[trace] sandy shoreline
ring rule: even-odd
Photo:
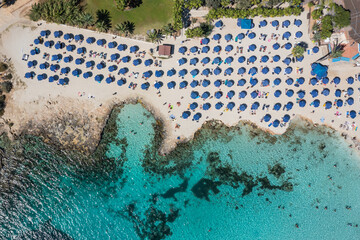
[[[190,71],[195,68],[205,69],[199,64],[195,67],[188,64],[179,67],[177,62],[182,56],[190,59],[198,56],[201,61],[202,56],[194,55],[189,56],[178,53],[178,48],[182,46],[191,47],[195,45],[199,47],[199,38],[182,43],[182,38],[175,39],[165,38],[164,43],[175,45],[175,52],[173,57],[169,59],[157,59],[162,61],[162,68],[139,66],[130,68],[130,72],[139,72],[140,77],[136,79],[128,74],[126,86],[118,87],[115,81],[111,84],[95,82],[93,78],[85,79],[81,77],[74,77],[69,74],[70,82],[68,86],[61,86],[45,81],[30,80],[24,78],[25,73],[29,71],[25,61],[21,60],[23,53],[27,53],[34,46],[29,46],[42,30],[48,29],[52,32],[61,29],[64,33],[71,32],[75,34],[81,33],[86,37],[93,36],[97,39],[104,38],[109,42],[114,40],[120,43],[125,43],[129,46],[136,45],[147,54],[141,61],[151,58],[149,54],[149,48],[156,48],[155,44],[118,37],[113,40],[113,35],[94,32],[87,30],[53,24],[43,23],[40,27],[35,23],[22,21],[14,23],[1,33],[0,46],[1,53],[11,59],[16,75],[15,88],[9,96],[5,113],[2,119],[2,131],[9,132],[14,136],[26,133],[40,134],[51,138],[58,139],[59,145],[65,145],[70,148],[90,152],[95,149],[110,112],[114,106],[128,102],[140,101],[154,116],[164,124],[165,137],[160,153],[166,153],[175,148],[177,143],[191,139],[196,131],[207,121],[218,120],[228,126],[234,126],[240,121],[249,121],[265,131],[275,134],[284,134],[289,124],[282,127],[275,128],[261,120],[265,114],[271,113],[273,119],[280,119],[285,114],[289,114],[293,120],[297,115],[308,119],[314,124],[324,124],[346,135],[351,139],[358,136],[357,130],[340,128],[347,122],[351,125],[358,122],[358,116],[354,119],[346,118],[346,111],[353,109],[360,109],[359,102],[358,80],[351,87],[355,89],[354,97],[355,101],[354,105],[335,109],[326,110],[322,107],[317,108],[314,114],[311,107],[300,108],[296,103],[291,111],[285,111],[257,110],[256,114],[252,114],[249,108],[244,112],[239,113],[236,109],[229,111],[218,111],[214,107],[207,111],[200,111],[204,115],[198,122],[180,118],[182,112],[187,110],[187,106],[194,100],[189,97],[193,88],[181,89],[165,89],[168,81],[173,80],[178,84],[183,80],[179,77],[156,79],[152,77],[147,81],[153,86],[155,80],[165,81],[159,97],[158,91],[154,87],[150,87],[148,91],[141,90],[140,85],[145,81],[141,79],[141,74],[149,69],[166,71],[174,67],[178,71],[186,67]],[[332,84],[325,86],[313,86],[308,84],[310,77],[310,64],[322,56],[321,50],[319,55],[305,55],[304,61],[295,66],[303,67],[303,74],[299,75],[295,70],[289,76],[295,79],[300,76],[305,78],[305,83],[293,91],[304,90],[307,94],[305,98],[309,104],[312,99],[308,92],[315,88],[320,92],[325,87],[330,89],[331,95],[327,98],[319,93],[319,98],[323,104],[328,99],[336,99],[333,95],[336,88],[346,89],[346,77],[357,75],[360,71],[348,65],[330,65],[328,77],[330,81],[336,76],[340,76],[342,80],[338,87]],[[277,102],[287,103],[288,99],[284,94],[288,86],[284,85],[275,88],[271,86],[265,87],[258,86],[247,90],[249,94],[252,90],[257,89],[262,92],[270,92],[269,98],[257,98],[261,105],[266,104],[273,104]],[[215,29],[214,34],[220,32],[223,36],[230,32],[235,36],[240,31],[236,24],[236,19],[223,19],[225,26],[223,30]],[[300,16],[304,24],[299,28],[304,34],[302,41],[308,43],[310,48],[313,46],[307,33],[308,25],[305,12]],[[228,79],[234,79],[236,83],[241,77],[236,75],[238,66],[253,67],[239,64],[236,59],[242,54],[235,55],[233,64],[234,72]],[[246,99],[238,100],[236,95],[232,101],[246,103],[249,107],[254,100],[249,95]],[[254,41],[258,45],[263,44],[257,37],[253,40],[244,39],[242,44],[246,46]],[[197,80],[208,79],[213,82],[218,78],[227,79],[212,75],[206,77],[198,75]],[[196,100],[200,105],[208,101],[213,106],[219,101],[214,98],[205,100]],[[137,89],[131,91],[127,86],[131,81],[139,83]],[[211,58],[219,56],[223,58],[234,54],[227,55],[224,51],[220,54],[208,53]],[[219,89],[212,85],[204,90],[197,89],[200,93],[206,90],[213,93]],[[279,89],[284,93],[279,98],[275,98],[272,93],[275,89]],[[248,57],[254,54],[260,57],[263,53],[249,53],[245,50],[243,54]],[[276,18],[281,22],[285,19],[293,20],[300,17],[288,17],[286,18]],[[98,46],[92,46],[96,51],[109,51]],[[283,56],[289,55],[282,48],[278,53]],[[184,80],[191,82],[193,78],[188,74]],[[256,27],[262,18],[254,18]],[[226,94],[229,89],[224,86],[221,90]],[[211,39],[211,48],[218,44]],[[280,29],[279,34],[292,29]],[[236,86],[236,92],[246,89]],[[276,66],[275,63],[268,63],[269,68]],[[73,69],[77,66],[73,63],[68,65]],[[267,77],[260,74],[259,81]],[[337,111],[341,112],[340,116],[333,115]],[[292,39],[288,41],[295,44],[296,40]],[[296,93],[291,100],[295,103]],[[43,61],[40,56],[38,60],[39,64]],[[169,104],[173,105],[172,109],[167,108]],[[175,120],[170,118],[171,114],[175,116]],[[260,69],[260,63],[254,64]],[[278,77],[285,79],[281,73]],[[288,42],[278,40],[282,44]],[[94,68],[95,75],[99,71]],[[61,124],[68,122],[68,126]],[[54,49],[48,52],[55,53]],[[10,122],[14,125],[8,127]],[[84,47],[90,47],[84,43]],[[226,43],[220,44],[225,47]],[[207,67],[216,68],[212,65]],[[252,30],[256,33],[257,29]],[[235,45],[234,41],[230,42]]]

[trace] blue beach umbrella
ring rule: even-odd
[[[275,43],[274,45],[273,43],[273,48],[274,50],[278,50],[280,47],[281,46],[277,43]]]
[[[130,61],[131,59],[131,57],[129,56],[125,56],[123,57],[122,57],[121,61],[124,63],[126,63]]]
[[[190,95],[192,99],[196,99],[199,98],[199,93],[196,91],[192,91]]]
[[[185,119],[186,119],[192,114],[188,111],[184,111],[182,114],[182,118]]]
[[[194,88],[199,85],[199,82],[197,80],[193,80],[190,84],[191,87]]]
[[[280,97],[282,92],[280,90],[276,90],[274,93],[274,96],[278,98],[279,97]]]
[[[258,96],[258,91],[254,90],[255,91],[251,92],[250,96],[254,99]]]
[[[348,85],[349,84],[353,84],[354,82],[354,78],[352,77],[348,77],[347,80]]]
[[[327,77],[323,77],[325,78],[322,78],[322,83],[324,84],[328,84],[329,83],[329,79]]]
[[[310,95],[314,98],[318,96],[318,90],[314,89],[310,92]]]
[[[251,86],[255,86],[258,82],[259,81],[255,78],[250,78],[250,84]]]
[[[101,74],[99,74],[95,76],[95,81],[99,82],[100,83],[104,78],[105,77]]]
[[[232,51],[233,50],[233,46],[232,45],[228,45],[225,47],[225,51],[228,52]]]
[[[93,44],[95,42],[95,38],[93,37],[88,37],[86,40],[87,43],[89,44]]]
[[[239,108],[240,111],[245,111],[247,107],[247,104],[241,104]]]
[[[187,61],[187,59],[186,58],[182,58],[178,60],[178,62],[179,66],[180,66],[186,63]]]
[[[126,67],[123,68],[122,67],[119,71],[119,73],[124,75],[125,74],[130,70]]]
[[[192,58],[190,61],[190,65],[196,65],[198,63],[199,59],[197,58]]]
[[[169,76],[170,77],[176,74],[176,70],[174,69],[170,69],[169,71],[168,69],[167,76]]]
[[[146,90],[150,87],[150,84],[147,82],[146,82],[141,85],[141,89]]]
[[[65,44],[61,42],[57,42],[55,45],[55,49],[61,49],[65,47]]]
[[[287,65],[289,65],[291,62],[291,58],[288,57],[284,59],[283,62],[284,63]]]
[[[264,74],[267,74],[269,72],[269,68],[268,67],[264,67],[262,70],[263,75]]]
[[[226,41],[228,41],[232,40],[233,37],[232,34],[226,34],[225,37],[224,37]]]
[[[239,94],[239,98],[245,98],[247,96],[247,92],[245,91],[241,91]]]
[[[235,93],[235,92],[231,90],[231,91],[228,92],[227,95],[228,98],[231,99],[234,97]]]
[[[63,34],[63,32],[61,31],[55,31],[54,34],[55,39],[56,38],[60,38]]]
[[[280,23],[276,20],[275,20],[271,22],[271,24],[273,27],[277,27],[279,24]]]
[[[43,30],[40,32],[40,36],[45,37],[49,36],[51,34],[49,30]]]
[[[332,106],[332,102],[328,101],[325,103],[325,109],[330,109]]]
[[[259,102],[254,102],[251,106],[251,110],[257,110],[259,107],[260,106]]]
[[[264,87],[269,86],[270,82],[269,79],[266,79],[262,81],[262,84]]]
[[[219,20],[215,23],[215,27],[220,28],[223,26],[223,22],[220,20]]]
[[[255,44],[251,44],[249,47],[250,52],[251,51],[255,51],[256,49],[256,45]]]
[[[305,94],[305,91],[301,90],[297,92],[299,98],[304,98]]]
[[[297,83],[300,85],[304,84],[305,80],[303,77],[301,77],[297,79]]]
[[[297,38],[301,38],[303,35],[304,34],[300,31],[299,31],[295,33],[295,37]]]
[[[206,45],[207,44],[208,44],[210,40],[208,39],[210,38],[203,38],[201,41],[201,43]]]
[[[222,59],[220,57],[216,57],[216,59],[215,57],[212,63],[213,64],[218,64],[222,62]]]
[[[234,81],[233,80],[229,80],[225,82],[225,85],[228,87],[232,87],[234,85]]]
[[[337,97],[341,97],[341,93],[342,93],[340,89],[337,89],[335,92],[335,96]]]
[[[285,49],[288,50],[292,47],[292,44],[290,43],[286,43],[285,45]]]
[[[67,51],[74,51],[76,48],[76,46],[74,45],[68,45],[66,48]]]
[[[270,114],[266,114],[263,118],[263,119],[265,122],[269,122],[271,119],[271,115]]]
[[[354,99],[351,97],[346,100],[346,101],[348,105],[353,105],[354,103]]]
[[[292,89],[288,89],[286,92],[286,96],[291,97],[294,95],[294,91]]]
[[[291,74],[292,70],[293,70],[292,67],[287,67],[285,70],[285,74]]]
[[[71,56],[66,56],[68,57],[64,57],[64,62],[67,63],[71,62],[73,59],[73,57]]]
[[[273,121],[272,126],[276,128],[279,126],[280,122],[280,121],[276,119],[276,120]]]
[[[139,47],[135,45],[133,46],[131,46],[130,49],[130,53],[134,53],[138,51],[139,49]]]
[[[214,96],[216,99],[220,99],[223,95],[224,94],[220,91],[216,91],[218,92],[215,92]]]
[[[187,48],[183,46],[179,48],[179,53],[184,54],[187,50]]]
[[[330,90],[328,88],[324,88],[326,89],[323,89],[322,93],[324,96],[328,96],[330,94]]]
[[[83,75],[84,78],[86,79],[93,76],[93,73],[89,71],[87,73],[86,71]]]
[[[120,55],[117,53],[113,54],[110,56],[110,58],[113,62],[114,61],[120,58]]]
[[[340,99],[339,98],[336,102],[336,106],[338,107],[342,107],[343,105],[343,101]]]
[[[169,81],[167,85],[168,89],[174,89],[176,85],[177,84],[173,81],[170,82]]]
[[[262,56],[261,58],[261,62],[266,63],[269,59],[269,57],[265,55],[266,56]]]
[[[106,44],[106,40],[104,39],[98,39],[96,43],[97,43],[98,46],[104,46]]]
[[[248,35],[249,39],[252,39],[256,37],[256,34],[253,32],[252,32]]]
[[[206,99],[209,97],[210,97],[210,93],[207,91],[205,91],[201,96],[201,98]]]
[[[283,20],[282,26],[287,28],[290,24],[290,21],[289,20],[285,20],[284,22]]]
[[[123,78],[119,80],[118,79],[117,84],[118,86],[122,86],[122,85],[126,84],[126,79]]]
[[[292,78],[288,78],[286,81],[286,82],[288,85],[292,85],[294,81]]]
[[[286,114],[283,116],[283,120],[286,124],[287,121],[288,123],[290,119],[290,115]]]
[[[222,108],[224,104],[220,102],[219,102],[215,104],[215,109],[219,110],[220,109]]]
[[[145,66],[149,66],[153,64],[153,60],[152,59],[149,59],[145,60],[144,64]]]
[[[357,114],[356,115],[356,111],[352,110],[351,110],[349,114],[352,119],[354,119],[355,118]]]
[[[183,77],[187,74],[187,70],[185,69],[183,69],[179,71],[179,76],[182,77]]]
[[[53,46],[54,45],[54,41],[50,40],[51,41],[47,41],[44,43],[45,47],[49,47],[49,48]]]
[[[238,82],[238,86],[244,86],[246,84],[246,80],[244,79],[240,79]]]
[[[66,74],[70,72],[70,68],[69,67],[65,67],[61,69],[61,73]]]
[[[76,69],[72,71],[72,75],[75,76],[79,77],[81,75],[82,71],[80,69]]]
[[[222,83],[221,80],[216,80],[214,83],[215,88],[216,87],[220,87]]]
[[[299,101],[299,106],[301,107],[305,107],[306,103],[307,102],[303,99]]]
[[[199,74],[199,70],[197,69],[193,69],[190,73],[193,77],[197,76]]]
[[[239,33],[241,34],[238,34],[236,38],[238,39],[236,40],[241,40],[245,38],[245,34],[243,33]]]
[[[273,110],[278,111],[281,109],[281,104],[280,103],[276,103],[273,108]]]
[[[311,78],[310,81],[310,82],[313,86],[317,84],[318,82],[319,81],[315,78]]]
[[[259,27],[263,27],[267,26],[267,21],[266,20],[262,20],[261,22],[260,20]]]
[[[75,61],[76,66],[77,65],[81,65],[80,64],[84,63],[84,59],[82,58],[77,58]]]
[[[225,72],[226,75],[231,75],[233,71],[233,68],[230,67],[226,69]]]
[[[289,37],[290,39],[291,33],[287,31],[287,32],[284,33],[282,37],[284,38],[282,39],[287,39],[288,41]]]
[[[155,83],[154,86],[156,89],[160,89],[163,85],[164,84],[160,81],[159,81]]]
[[[227,109],[231,110],[235,107],[235,103],[233,102],[229,102],[227,105]]]
[[[81,47],[77,49],[77,53],[80,54],[86,53],[86,48],[85,47]]]
[[[55,72],[56,71],[61,68],[60,67],[58,64],[56,64],[54,65],[53,63],[50,67],[50,70]]]
[[[193,120],[198,121],[202,116],[202,114],[201,113],[197,113],[193,116]]]
[[[76,40],[74,41],[79,41],[84,39],[84,36],[81,34],[77,34],[78,35],[75,35],[74,39]]]
[[[275,86],[276,86],[280,85],[281,81],[281,79],[280,78],[276,78],[273,82]]]
[[[303,22],[299,19],[295,19],[294,21],[294,25],[298,27],[300,27],[302,23]]]
[[[34,44],[36,45],[40,44],[40,40],[37,38],[35,39],[34,40]]]
[[[208,53],[210,51],[210,47],[209,46],[206,46],[202,47],[202,48],[201,52],[204,53]]]
[[[243,67],[242,67],[238,69],[238,74],[241,75],[245,73],[246,71],[247,70]]]
[[[66,33],[64,36],[65,41],[66,40],[73,39],[74,37],[74,35],[70,33]]]
[[[91,60],[91,61],[86,62],[86,67],[89,68],[94,66],[95,64],[95,62]]]
[[[334,84],[338,85],[340,82],[340,78],[339,77],[335,77],[333,80]]]
[[[350,87],[347,89],[347,93],[349,96],[353,95],[354,91],[354,89]]]
[[[238,58],[238,62],[241,63],[245,62],[245,60],[246,60],[244,56],[242,56]]]
[[[194,46],[190,48],[190,52],[193,53],[194,53],[198,51],[198,47],[196,46]]]
[[[137,65],[141,64],[142,60],[141,62],[141,59],[136,59],[134,60],[133,61],[133,65],[135,66],[139,66]]]
[[[116,71],[118,67],[116,65],[112,65],[108,67],[109,72],[111,72]]]
[[[273,60],[274,62],[278,62],[280,60],[280,56],[279,55],[275,55],[274,57],[273,55]]]
[[[207,87],[212,83],[210,81],[205,79],[206,80],[203,80],[202,85],[203,87]]]
[[[249,59],[248,57],[248,61],[251,63],[253,63],[257,60],[256,56],[252,55],[254,56],[251,56]]]
[[[59,76],[57,75],[53,75],[55,76],[50,76],[49,78],[49,82],[54,82],[59,80]]]
[[[256,67],[252,67],[249,71],[249,73],[252,77],[253,76],[257,73],[257,68]]]
[[[59,84],[62,85],[67,85],[69,82],[69,78],[66,77],[64,78],[59,79]]]
[[[211,108],[211,104],[210,103],[206,103],[204,104],[203,105],[203,110],[209,110]]]
[[[125,51],[127,49],[127,45],[125,44],[120,44],[119,46],[118,44],[117,50],[121,51]]]
[[[221,50],[221,46],[217,45],[219,46],[215,46],[213,50],[213,51],[217,53]]]
[[[113,42],[109,42],[108,45],[109,48],[111,49],[116,47],[117,45],[117,44],[114,40]]]
[[[316,47],[313,47],[312,51],[314,52],[312,53],[316,53],[315,54],[319,52],[319,47],[315,46]]]
[[[201,62],[202,64],[206,64],[210,62],[210,58],[208,57],[206,57],[202,59]]]
[[[181,89],[186,88],[188,84],[188,82],[186,81],[182,81],[181,83],[180,81],[179,88]]]
[[[219,75],[221,73],[221,69],[217,67],[218,68],[215,68],[213,72],[214,72],[215,75]]]
[[[143,73],[143,77],[148,78],[152,76],[153,72],[150,70],[148,71],[147,71]]]
[[[293,105],[293,103],[292,102],[288,102],[285,106],[285,107],[287,110],[288,111],[292,109]]]

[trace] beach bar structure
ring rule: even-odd
[[[171,56],[173,51],[173,46],[171,45],[165,44],[158,46],[158,55],[164,57],[169,57]]]

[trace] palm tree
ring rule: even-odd
[[[175,34],[175,29],[173,27],[171,23],[170,23],[166,25],[162,28],[162,30],[165,35],[170,35],[171,37],[174,32]]]
[[[127,36],[129,34],[133,34],[133,33],[135,29],[135,24],[134,22],[126,21],[123,23],[125,26],[125,35]]]
[[[29,14],[30,19],[33,21],[38,21],[41,17],[42,10],[40,5],[36,3],[34,4],[33,4]]]
[[[162,31],[159,29],[152,29],[147,32],[147,36],[150,41],[154,43],[159,43],[161,42],[163,37],[162,35]]]
[[[96,29],[100,32],[107,32],[109,29],[109,27],[107,23],[104,22],[106,21],[98,21],[96,24]]]
[[[330,58],[336,58],[341,57],[344,52],[343,47],[343,46],[340,42],[339,44],[336,40],[336,42],[334,42],[331,53],[330,54]]]
[[[85,12],[86,13],[82,13],[78,16],[77,21],[80,26],[86,28],[89,26],[91,26],[95,24],[95,20],[93,15],[91,13]]]
[[[126,29],[125,25],[122,23],[120,24],[116,24],[114,28],[115,31],[120,34],[123,33],[125,33]]]

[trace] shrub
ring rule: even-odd
[[[0,72],[6,71],[8,69],[8,65],[2,62],[0,62]]]
[[[175,30],[179,30],[183,28],[183,24],[182,17],[183,10],[184,0],[175,0],[173,10],[173,22],[174,22],[173,26]]]
[[[12,89],[13,85],[12,82],[8,81],[4,81],[6,82],[1,82],[0,85],[1,90],[4,92],[9,93]]]
[[[321,34],[321,39],[325,39],[330,37],[333,31],[332,18],[332,16],[328,15],[327,15],[323,17],[321,25],[321,31],[320,36]]]
[[[204,0],[184,0],[184,7],[188,9],[197,9],[204,5],[205,1],[204,3]]]
[[[292,55],[295,57],[302,57],[304,55],[305,49],[305,48],[299,45],[296,45],[292,50]]]
[[[196,27],[191,29],[187,29],[185,33],[186,37],[188,38],[201,37],[205,37],[211,34],[213,27],[212,25],[205,23],[201,23],[199,27]]]
[[[315,9],[311,14],[313,19],[316,20],[321,18],[319,17],[321,17],[323,13],[321,9]]]

